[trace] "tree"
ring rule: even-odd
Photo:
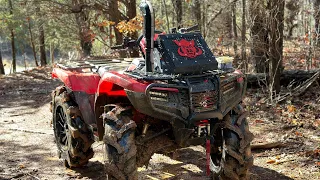
[[[39,25],[39,44],[40,58],[41,66],[46,66],[47,64],[46,58],[45,43],[45,35],[43,26],[44,24],[42,23],[40,24]]]
[[[192,6],[192,10],[195,18],[198,23],[201,33],[203,30],[201,22],[202,22],[201,19],[201,7],[200,0],[193,0]]]
[[[284,14],[285,0],[269,0],[267,8],[268,8],[269,14],[269,29],[268,27],[269,33],[269,40],[270,38],[269,45],[270,50],[269,55],[269,67],[270,89],[270,96],[272,100],[272,94],[274,89],[276,93],[280,93],[280,78],[282,65],[283,53],[283,42],[284,20]]]
[[[242,0],[242,22],[241,39],[241,58],[244,64],[244,66],[243,66],[246,72],[247,70],[247,65],[248,67],[247,63],[246,50],[246,0]]]
[[[16,70],[16,55],[15,40],[15,35],[13,27],[9,27],[11,36],[9,37],[11,37],[11,41],[12,55],[12,69],[15,74]],[[13,15],[13,8],[12,1],[10,0],[8,0],[9,9],[10,15]]]
[[[120,12],[117,0],[110,0],[109,4],[109,10],[110,8],[109,14],[110,20],[116,24],[118,24],[123,18],[121,16],[121,12]],[[123,35],[115,25],[113,29],[114,31],[116,42],[114,43],[118,44],[122,44],[123,42]],[[120,56],[123,57],[127,56],[126,55],[124,52],[120,52]]]
[[[320,28],[320,0],[314,0],[314,11],[315,27],[316,36],[317,38],[316,43],[319,44]]]
[[[43,25],[44,27],[44,23],[41,16],[40,18],[39,16],[39,22],[38,26],[39,30],[39,46],[40,58],[41,66],[46,66],[47,64],[46,58],[45,43],[45,36],[44,29]],[[39,5],[36,9],[37,9],[37,12],[41,12],[40,7]],[[37,14],[40,15],[42,14]]]
[[[136,0],[128,0],[126,4],[127,8],[127,15],[128,19],[126,20],[132,20],[130,19],[136,18],[137,14],[136,9]],[[130,51],[130,57],[139,57],[139,53],[138,49],[133,49],[135,50]],[[130,33],[130,38],[133,39],[138,39],[138,36],[137,31],[135,31]]]
[[[232,44],[233,42],[234,53],[237,60],[238,57],[238,49],[237,42],[238,38],[237,27],[237,23],[236,18],[237,20],[236,11],[236,2],[232,2],[231,8],[232,18],[232,29],[233,37],[233,41]]]
[[[82,8],[83,5],[85,5],[85,1],[83,0],[72,0],[73,6],[76,7],[81,7],[79,10],[75,11],[74,14],[78,28],[79,37],[80,41],[81,48],[83,53],[83,56],[90,56],[92,47],[92,36],[90,28],[90,23],[89,10]]]
[[[287,27],[288,35],[287,33],[287,38],[291,38],[292,37],[294,28],[298,27],[298,24],[299,23],[295,22],[296,18],[299,14],[300,8],[300,2],[295,0],[291,0],[286,3],[286,7],[288,10],[288,14],[285,19],[285,20]],[[318,1],[320,0],[315,0]]]
[[[172,0],[172,3],[176,13],[176,27],[181,27],[182,25],[182,18],[183,16],[182,12],[183,14],[182,5],[182,0]]]
[[[4,75],[5,73],[4,67],[2,59],[1,48],[0,51],[0,74]]]
[[[35,44],[34,40],[31,26],[30,17],[27,17],[28,31],[29,31],[30,39],[30,43],[32,48],[35,64],[36,66],[40,66],[38,64],[36,51]]]
[[[268,53],[269,49],[267,25],[267,16],[265,2],[263,1],[250,0],[250,10],[249,8],[252,24],[250,30],[251,40],[252,38],[251,51],[251,57],[252,61],[255,65],[255,71],[258,73],[268,73]]]

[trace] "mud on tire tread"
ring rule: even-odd
[[[243,114],[245,113],[241,105],[238,105],[227,115],[224,118],[225,123],[223,133],[223,139],[224,137],[222,150],[222,158],[220,164],[220,169],[214,172],[213,179],[219,179],[226,180],[230,179],[235,180],[241,180],[248,179],[248,171],[253,164],[253,156],[252,158],[250,143],[253,139],[253,134],[249,131],[249,127],[244,115]]]
[[[56,145],[57,143],[59,157],[64,159],[64,165],[68,168],[76,167],[80,167],[87,164],[90,158],[92,158],[94,153],[91,147],[94,141],[92,139],[91,134],[86,125],[83,121],[81,113],[75,102],[71,99],[69,94],[64,86],[56,87],[56,90],[52,92],[52,96],[53,100],[51,104],[53,113],[53,125],[55,137]],[[57,126],[57,116],[58,116],[57,112],[60,107],[65,115],[65,119],[67,122],[67,145],[63,146],[60,142]]]
[[[121,108],[117,106],[112,110],[107,113],[110,115],[109,121],[105,123],[105,132],[103,140],[105,144],[105,169],[107,173],[109,179],[126,180],[134,180],[138,179],[137,170],[137,163],[136,159],[137,149],[135,142],[135,129],[136,125],[128,116],[124,115],[126,110]]]

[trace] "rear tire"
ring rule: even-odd
[[[105,167],[108,178],[122,180],[134,180],[138,179],[137,168],[136,156],[137,152],[137,148],[135,142],[135,129],[136,125],[134,121],[130,120],[130,118],[126,114],[128,110],[126,110],[119,106],[117,106],[108,112],[109,117],[105,125],[104,144],[105,142]]]
[[[213,179],[231,180],[243,180],[249,178],[248,171],[253,164],[253,157],[251,151],[250,143],[253,139],[253,134],[249,131],[249,127],[242,107],[238,105],[228,114],[224,118],[224,122],[223,129],[219,128],[216,132],[217,139],[222,139],[222,141],[216,141],[211,151],[210,168],[213,174]],[[219,134],[219,129],[221,133]]]
[[[55,139],[58,149],[58,156],[64,160],[64,164],[66,168],[79,167],[88,164],[89,159],[93,157],[93,150],[91,146],[93,142],[91,134],[86,125],[82,119],[81,113],[76,103],[72,100],[67,92],[65,87],[62,86],[57,88],[52,94],[53,98],[52,104],[53,118],[53,127],[54,131]]]

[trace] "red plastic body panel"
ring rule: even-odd
[[[74,91],[86,92],[88,94],[97,94],[98,96],[101,94],[106,94],[109,96],[126,96],[124,89],[126,89],[137,92],[145,92],[145,90],[150,83],[139,82],[131,77],[127,75],[116,72],[107,72],[101,77],[95,73],[84,73],[73,71],[64,70],[59,68],[54,68],[52,74],[52,78],[58,78],[68,87]]]
[[[150,83],[142,82],[140,82],[127,75],[112,71],[112,72],[105,72],[99,83],[97,92],[100,96],[101,93],[105,93],[109,95],[123,96],[127,96],[124,90],[113,90],[113,89],[116,85],[121,87],[125,89],[137,92],[141,92],[141,93],[145,92],[145,91],[147,87]]]
[[[92,73],[82,73],[69,71],[58,68],[54,68],[52,73],[52,77],[54,78],[58,78],[68,87],[74,91],[86,92],[88,94],[95,94],[100,80],[100,76],[98,74]]]

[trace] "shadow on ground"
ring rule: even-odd
[[[163,160],[158,160],[154,159],[151,161],[155,161],[156,165],[161,167],[161,170],[148,169],[145,173],[144,177],[148,177],[151,176],[156,178],[169,177],[166,179],[192,179],[196,180],[209,179],[213,178],[206,176],[206,160],[204,150],[201,146],[186,148],[179,150],[172,154],[172,158],[167,159],[164,157],[159,157],[159,159],[163,158]],[[275,171],[270,169],[257,166],[253,166],[250,170],[250,180],[267,180],[271,179],[288,180],[293,179]],[[171,160],[174,159],[174,161]]]
[[[45,68],[43,69],[35,69],[5,76],[0,77],[0,82],[1,85],[0,90],[0,101],[1,99],[0,109],[5,108],[25,107],[30,108],[30,110],[40,107],[49,102],[51,99],[50,95],[52,90],[61,83],[55,80],[52,80],[50,76],[51,68]]]

